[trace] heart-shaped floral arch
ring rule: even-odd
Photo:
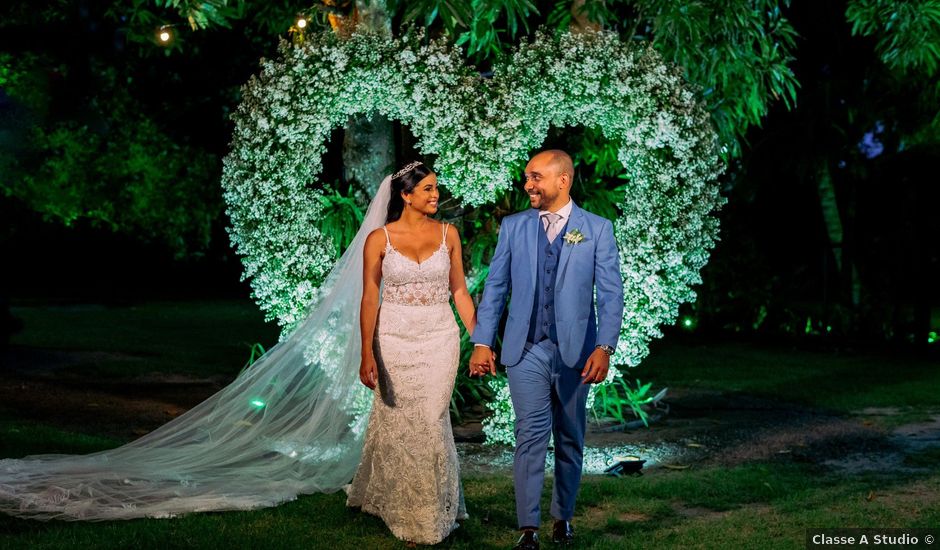
[[[486,205],[511,186],[511,173],[543,142],[550,127],[584,126],[596,128],[618,146],[618,156],[629,182],[615,225],[625,292],[625,317],[614,363],[635,366],[647,355],[650,339],[661,336],[660,325],[675,322],[680,304],[693,300],[700,273],[717,238],[718,221],[714,214],[723,202],[716,182],[723,168],[716,134],[710,119],[677,67],[667,65],[650,46],[622,43],[614,32],[539,34],[496,67],[492,79],[483,79],[465,63],[459,52],[439,40],[423,44],[420,35],[397,38],[362,33],[343,40],[328,32],[312,37],[301,46],[282,44],[278,60],[262,60],[262,71],[245,85],[242,102],[236,113],[232,151],[225,160],[222,183],[232,225],[228,232],[245,264],[243,279],[250,278],[254,297],[266,314],[289,330],[298,323],[333,261],[331,244],[315,227],[322,206],[316,182],[329,133],[353,115],[378,113],[409,126],[421,154],[437,156],[434,164],[440,183],[465,204]]]

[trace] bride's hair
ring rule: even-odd
[[[412,163],[407,166],[403,173],[397,171],[391,182],[390,199],[388,205],[386,223],[390,223],[399,219],[404,209],[404,200],[401,195],[402,191],[407,194],[411,194],[419,182],[432,173],[431,169],[422,163]],[[407,169],[409,165],[411,168]]]

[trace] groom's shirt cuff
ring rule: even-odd
[[[486,344],[478,343],[477,343],[473,346],[476,347],[484,347],[488,349],[490,349],[490,346]]]

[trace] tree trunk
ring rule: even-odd
[[[851,255],[851,249],[847,233],[851,229],[854,207],[854,197],[849,197],[849,204],[845,206],[846,216],[841,215],[828,159],[820,157],[816,172],[816,184],[822,217],[827,233],[829,248],[835,263],[838,284],[837,301],[850,305],[856,312],[861,300],[861,283],[856,264]],[[825,311],[824,315],[828,317],[830,309],[828,303],[824,303]],[[823,280],[827,282],[828,278],[824,272]],[[824,289],[824,296],[828,296],[828,289]]]
[[[354,116],[347,123],[344,134],[343,151],[344,179],[356,181],[371,199],[385,175],[392,172],[395,160],[392,125],[390,121],[376,114]],[[330,22],[334,32],[346,37],[356,29],[391,35],[391,23],[386,8],[386,0],[357,0],[349,15],[344,17],[331,15]]]
[[[582,10],[586,0],[574,0],[571,7],[572,20],[571,25],[571,32],[583,32],[589,30],[597,31],[601,30],[601,24],[590,21],[586,15]]]
[[[817,171],[817,192],[819,197],[822,216],[826,229],[831,252],[835,261],[837,272],[841,273],[843,264],[842,260],[843,228],[841,218],[839,213],[835,190],[832,182],[828,159],[821,157]]]

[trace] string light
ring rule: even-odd
[[[171,26],[167,25],[163,25],[157,29],[156,36],[158,42],[162,45],[167,45],[171,42],[173,38],[173,34]]]
[[[299,45],[303,43],[305,39],[305,31],[308,24],[307,18],[302,14],[298,14],[294,23],[289,29],[288,33],[292,38],[292,40],[295,45]]]

